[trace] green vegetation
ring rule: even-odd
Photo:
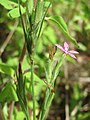
[[[90,120],[90,93],[89,89],[90,79],[90,51],[89,53],[90,47],[90,1],[86,0],[0,0],[0,120],[54,120]],[[74,53],[79,53],[78,55],[74,56]],[[71,50],[70,52],[69,47]]]

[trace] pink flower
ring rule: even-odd
[[[71,56],[72,58],[76,59],[75,55],[73,54],[79,54],[77,51],[73,50],[69,50],[69,45],[65,42],[64,41],[64,46],[62,47],[61,45],[57,44],[54,45],[56,46],[67,55],[67,54]]]

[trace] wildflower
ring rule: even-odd
[[[73,58],[76,59],[75,55],[73,54],[79,54],[77,51],[73,50],[69,50],[69,46],[66,41],[65,43],[64,41],[64,46],[63,47],[60,45],[59,44],[55,44],[55,46],[56,46],[67,55],[69,55]]]

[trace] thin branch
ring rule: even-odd
[[[65,106],[66,118],[65,120],[70,120],[69,111],[69,100],[68,91],[69,85],[64,86],[66,87],[66,97],[65,95],[66,102]]]
[[[14,105],[14,101],[10,103],[9,110],[9,120],[12,120],[12,117]]]
[[[22,63],[26,52],[26,44],[25,42],[23,48],[19,61],[19,63]]]
[[[17,20],[14,25],[14,27],[12,31],[10,32],[5,41],[0,49],[0,57],[4,51],[6,47],[10,41],[18,25],[18,24]]]
[[[68,92],[69,88],[68,79],[68,66],[66,61],[65,60],[64,67],[65,79],[66,82],[64,83],[66,84],[65,87],[66,91],[65,100],[65,107],[66,119],[64,120],[70,120],[69,111],[69,97]]]
[[[21,55],[19,61],[18,68],[17,69],[17,73],[21,72],[19,70],[23,71],[20,69],[22,68],[22,64],[24,57],[26,53],[26,43],[24,43],[24,44]]]

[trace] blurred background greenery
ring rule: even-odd
[[[52,5],[49,10],[47,16],[54,15],[62,16],[64,19],[68,27],[70,34],[76,39],[78,43],[80,48],[76,50],[80,53],[77,57],[77,61],[74,60],[67,56],[67,60],[61,70],[57,80],[56,82],[55,95],[47,120],[89,120],[90,118],[90,1],[88,0],[51,0]],[[0,4],[0,110],[0,120],[3,120],[2,116],[2,110],[4,113],[4,117],[5,115],[6,120],[11,120],[11,114],[12,116],[12,120],[22,120],[24,119],[24,115],[20,108],[15,91],[16,90],[12,89],[16,87],[12,84],[11,84],[14,78],[13,77],[13,70],[16,70],[18,65],[18,61],[22,51],[24,40],[23,31],[20,22],[21,21],[17,18],[12,18],[11,14],[9,14],[10,9],[5,9],[2,4],[1,6]],[[35,57],[35,70],[36,76],[35,74],[37,84],[36,85],[35,89],[35,93],[37,100],[37,117],[41,106],[40,106],[43,101],[45,88],[43,86],[43,82],[40,80],[45,77],[44,70],[43,66],[46,66],[47,59],[48,55],[48,51],[49,47],[52,51],[52,46],[56,43],[63,44],[63,42],[67,40],[59,30],[57,26],[53,22],[49,22],[45,21],[43,26],[42,35],[39,41],[38,42],[37,49],[37,53]],[[30,90],[28,90],[28,83],[29,75],[27,72],[25,75],[27,80],[26,89],[27,87],[27,93],[28,103],[30,109],[30,113],[32,116],[32,105],[31,96],[28,92],[29,91],[30,93]],[[23,64],[23,71],[27,70],[29,64],[27,54],[26,55]],[[75,47],[71,42],[67,42],[69,43],[71,48]],[[17,0],[10,0],[13,2],[17,3]],[[25,0],[21,0],[24,7],[24,4]],[[4,50],[2,51],[4,47],[4,45],[6,45]],[[3,68],[4,64],[5,62],[5,68],[4,66]],[[3,62],[3,67],[2,65]],[[13,111],[12,113],[10,112]]]

